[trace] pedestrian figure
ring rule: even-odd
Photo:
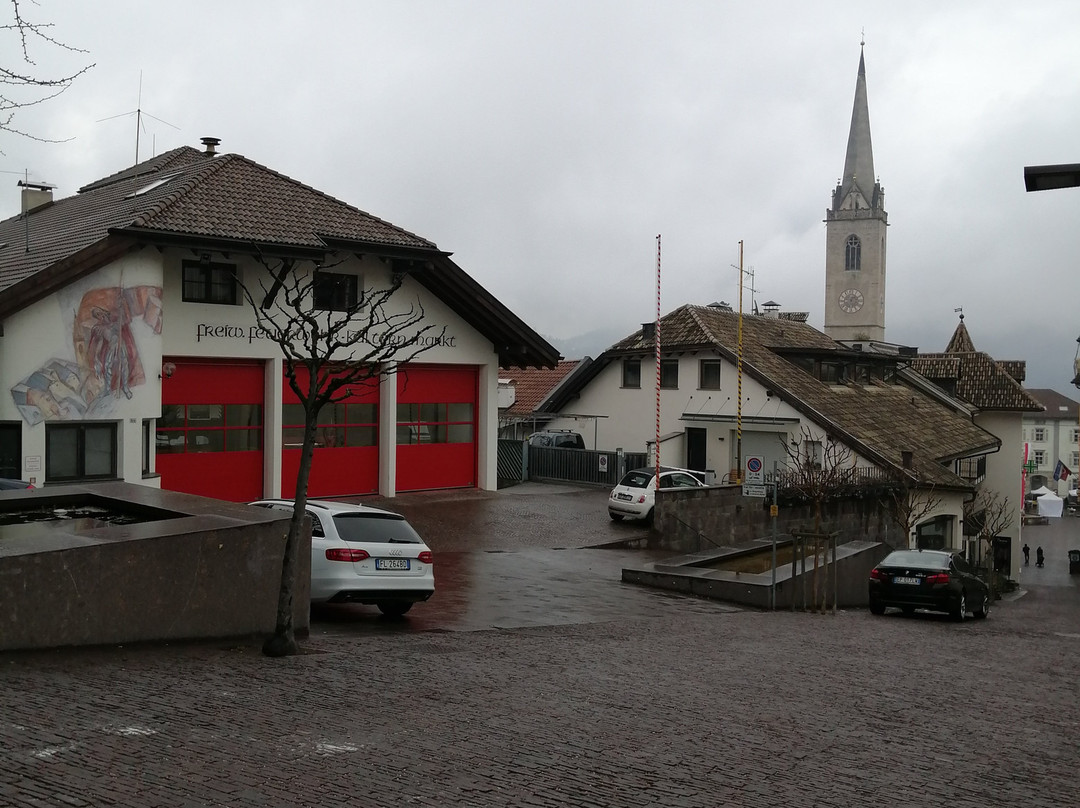
[[[1036,555],[1037,561],[1036,563],[1037,567],[1044,567],[1044,555],[1043,550],[1041,546],[1039,546],[1036,551]]]
[[[1026,542],[1022,549],[1023,550],[1024,560],[1025,565],[1030,565],[1030,549]]]

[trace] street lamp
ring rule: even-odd
[[[1080,164],[1061,164],[1057,165],[1035,166],[1025,166],[1024,171],[1025,186],[1028,192],[1080,186]]]

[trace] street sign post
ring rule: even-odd
[[[760,456],[748,456],[746,462],[746,473],[744,482],[754,485],[760,485],[764,483],[764,458]]]

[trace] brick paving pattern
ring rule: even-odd
[[[865,610],[822,615],[746,611],[610,582],[620,555],[594,564],[596,591],[577,578],[561,585],[593,591],[594,615],[582,601],[574,615],[549,624],[438,626],[438,598],[419,607],[435,612],[422,620],[386,621],[363,609],[342,619],[317,621],[302,656],[281,660],[264,659],[254,643],[229,642],[0,654],[0,805],[39,806],[545,806],[1074,806],[1080,793],[1080,620],[1080,591],[1058,549],[1048,553],[1047,584],[1031,580],[1023,597],[998,603],[987,621],[956,624],[936,615],[871,617]],[[1055,546],[1080,545],[1080,518],[1054,526]],[[543,555],[523,553],[538,589],[544,589]]]

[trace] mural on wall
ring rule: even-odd
[[[94,288],[84,293],[72,313],[71,327],[73,359],[54,357],[17,384],[11,391],[15,403],[23,417],[32,426],[44,420],[76,420],[108,414],[117,398],[131,399],[132,388],[144,384],[146,379],[132,326],[139,321],[154,335],[160,336],[162,323],[161,288],[156,286],[115,287]]]

